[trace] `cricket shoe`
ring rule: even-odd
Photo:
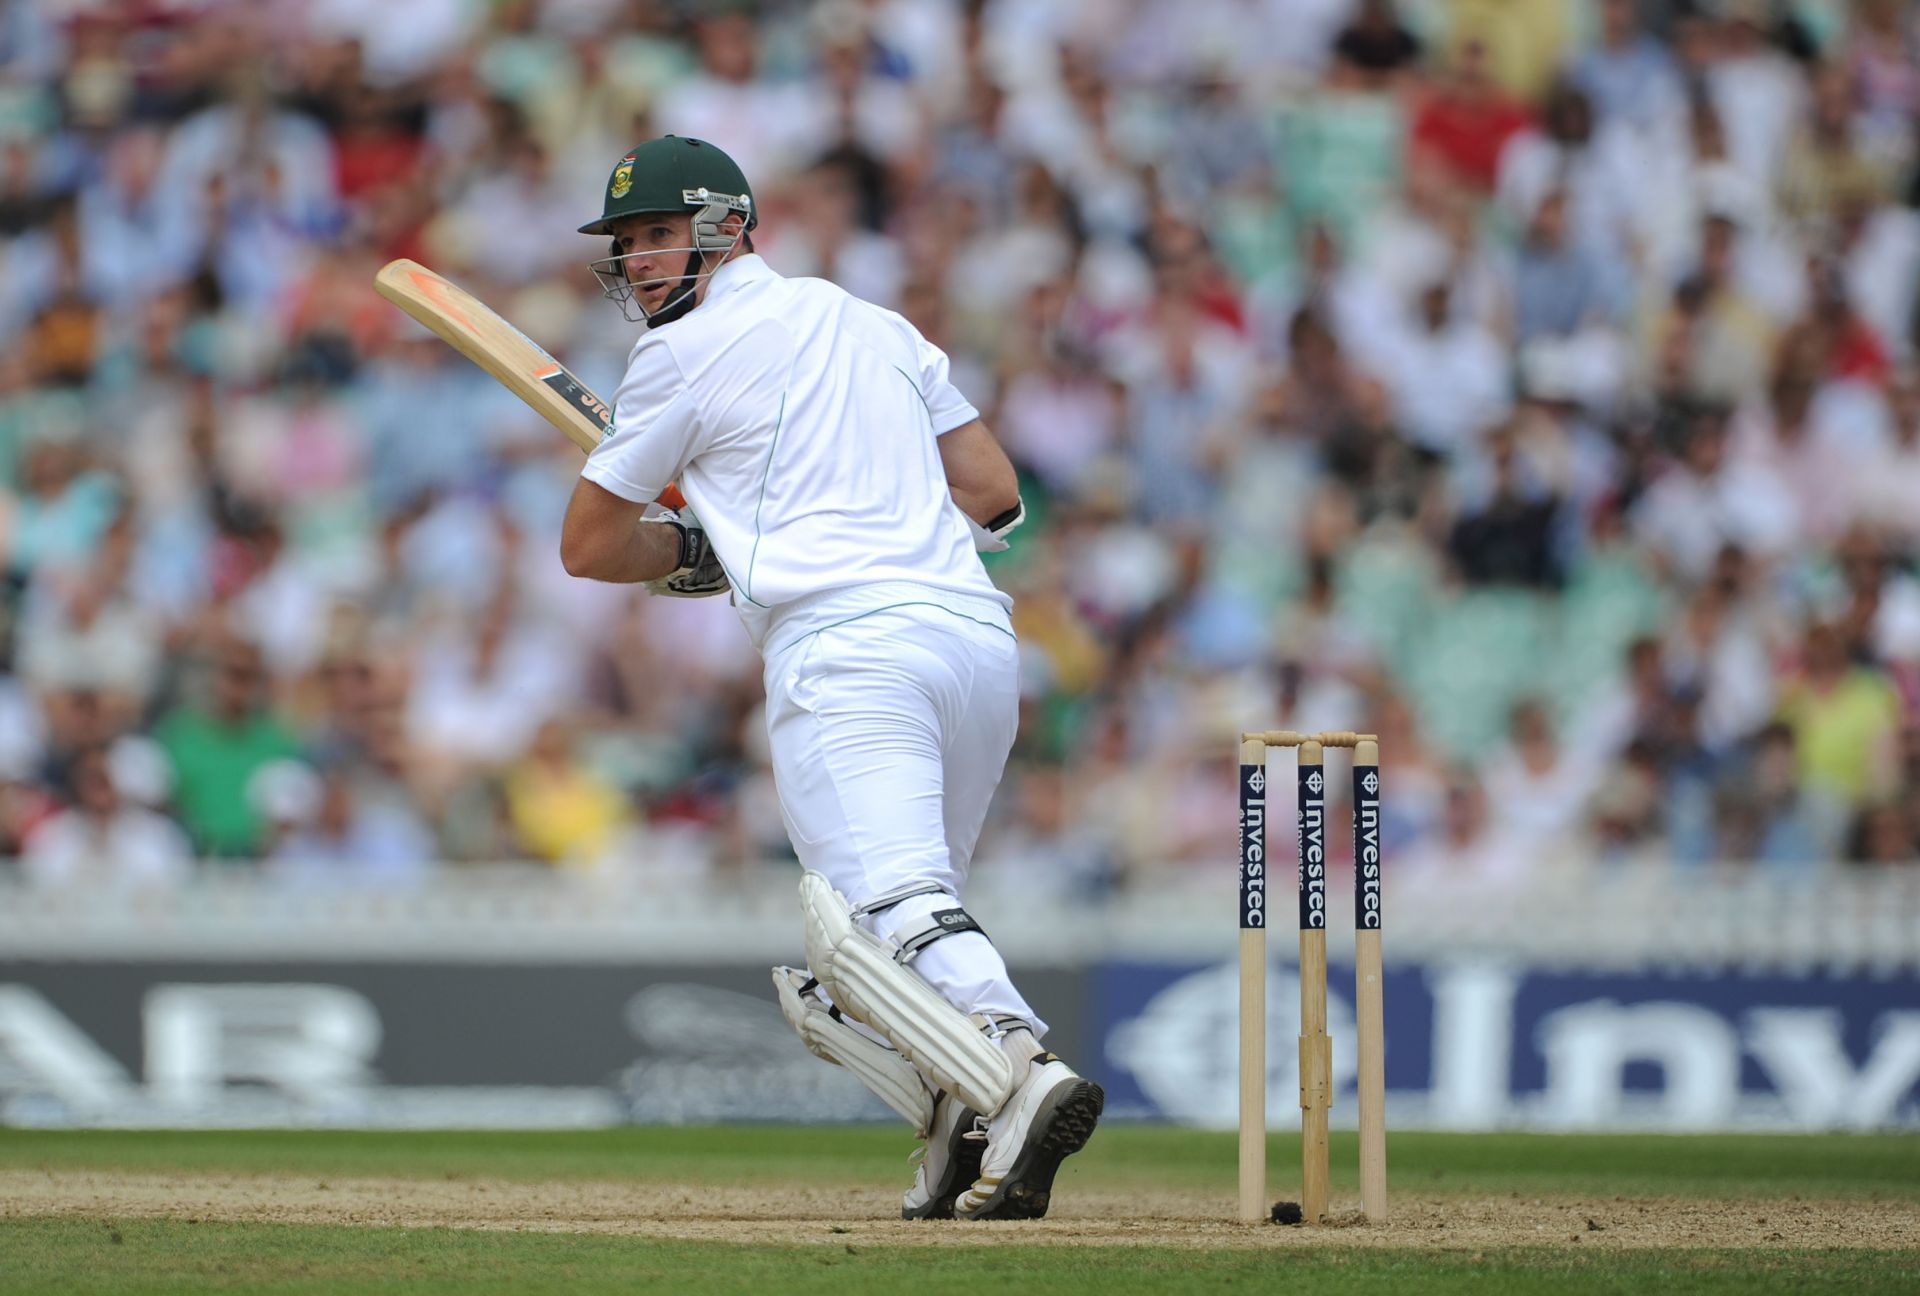
[[[943,1093],[936,1100],[932,1125],[926,1143],[914,1153],[917,1164],[915,1182],[902,1199],[902,1219],[953,1219],[956,1200],[977,1178],[986,1146],[986,1122],[954,1095]]]
[[[1049,1051],[1033,1055],[1025,1079],[990,1123],[987,1143],[977,1179],[955,1204],[957,1218],[972,1220],[1041,1218],[1049,1209],[1052,1184],[1061,1161],[1086,1147],[1105,1104],[1101,1086],[1079,1075]]]

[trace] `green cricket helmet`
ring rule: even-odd
[[[584,234],[609,234],[614,219],[642,213],[690,210],[697,212],[717,201],[726,211],[744,214],[748,230],[757,224],[751,189],[738,165],[720,148],[702,140],[668,135],[647,142],[630,151],[618,162],[607,181],[602,217],[578,228]]]
[[[685,249],[689,258],[673,292],[651,313],[639,301],[634,290],[663,280],[630,281],[623,264],[627,258],[616,241],[608,256],[589,263],[606,296],[618,303],[626,319],[653,327],[679,318],[694,306],[698,282],[718,267],[703,268],[708,254],[731,252],[741,237],[758,223],[751,189],[738,165],[721,149],[703,140],[667,135],[640,145],[621,158],[608,179],[601,218],[578,228],[580,233],[612,235],[612,222],[623,217],[658,212],[692,211],[692,245]],[[721,223],[736,212],[745,219],[739,230],[726,230]]]

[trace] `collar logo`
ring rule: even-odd
[[[609,187],[609,196],[615,200],[623,198],[631,191],[633,174],[634,159],[630,156],[623,159],[612,175]]]

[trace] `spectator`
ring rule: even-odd
[[[1781,695],[1780,716],[1794,735],[1801,776],[1810,791],[1849,815],[1872,800],[1891,793],[1892,761],[1899,732],[1900,702],[1883,672],[1848,662],[1845,638],[1837,626],[1817,623],[1810,627],[1802,644],[1799,673],[1787,681]]]
[[[1827,64],[1815,72],[1805,118],[1796,129],[1780,162],[1777,182],[1779,211],[1811,242],[1817,245],[1837,229],[1842,208],[1851,203],[1874,204],[1890,192],[1890,183],[1879,160],[1867,155],[1856,141],[1854,123],[1855,94],[1850,75],[1845,65]]]
[[[269,683],[259,648],[245,640],[225,634],[210,644],[202,663],[207,676],[197,698],[179,704],[159,721],[153,732],[172,763],[179,814],[200,855],[231,860],[253,859],[263,842],[263,825],[256,810],[240,792],[263,764],[298,754],[298,739],[275,712],[269,700]]]
[[[1682,80],[1671,51],[1643,27],[1638,0],[1600,0],[1600,30],[1598,42],[1574,63],[1573,78],[1590,99],[1601,122],[1621,122],[1647,143],[1678,129],[1686,114]]]
[[[1553,486],[1532,473],[1517,452],[1515,430],[1509,425],[1489,434],[1487,448],[1492,478],[1462,504],[1448,547],[1464,579],[1471,584],[1508,584],[1552,587],[1561,584],[1564,574],[1553,536],[1560,499]]]
[[[1510,410],[1510,365],[1503,347],[1491,331],[1455,307],[1453,285],[1443,272],[1432,274],[1419,286],[1411,320],[1393,350],[1394,362],[1386,369],[1385,380],[1393,394],[1396,419],[1410,440],[1429,451],[1450,458],[1473,449],[1481,434],[1501,421]]]
[[[1589,328],[1609,329],[1621,320],[1627,303],[1621,297],[1621,274],[1602,255],[1575,242],[1568,226],[1568,194],[1561,188],[1544,193],[1531,215],[1515,269],[1516,334],[1522,342],[1541,336],[1570,337]]]
[[[1307,306],[1296,313],[1289,324],[1287,339],[1290,364],[1287,376],[1274,395],[1278,414],[1308,439],[1329,453],[1355,429],[1369,422],[1367,411],[1379,405],[1379,384],[1359,368],[1346,353],[1320,310]]]
[[[1806,80],[1774,39],[1771,29],[1777,13],[1769,0],[1730,0],[1721,7],[1717,31],[1703,44],[1712,51],[1702,71],[1718,117],[1725,124],[1731,161],[1758,184],[1771,186],[1789,136],[1807,98]]]
[[[1911,147],[1911,123],[1920,112],[1920,37],[1915,36],[1910,9],[1898,0],[1858,0],[1852,7],[1852,23],[1841,42],[1840,58],[1844,60],[1857,94],[1859,124],[1863,144],[1874,154],[1885,157],[1900,156]]]
[[[1279,145],[1274,172],[1288,178],[1285,199],[1298,228],[1320,225],[1339,230],[1353,229],[1370,218],[1400,185],[1405,115],[1400,99],[1383,88],[1385,81],[1357,69],[1344,59],[1335,65],[1339,72],[1318,91],[1289,106],[1276,125]]]
[[[80,691],[95,695],[113,730],[122,732],[138,724],[157,688],[162,667],[163,629],[151,612],[133,599],[127,589],[132,535],[124,513],[107,533],[90,569],[49,572],[22,609],[17,646],[17,669],[22,680],[58,712],[70,708],[69,695]]]
[[[1642,215],[1639,204],[1640,179],[1646,165],[1646,151],[1623,126],[1596,123],[1593,108],[1586,94],[1568,81],[1554,85],[1544,104],[1540,126],[1517,135],[1502,149],[1497,176],[1497,194],[1516,224],[1523,227],[1539,212],[1549,193],[1563,193],[1567,243],[1610,266],[1621,266],[1642,242]]]
[[[626,800],[620,791],[574,753],[572,736],[560,722],[551,720],[540,726],[524,759],[504,774],[504,788],[509,817],[528,854],[544,861],[584,868],[605,863],[608,848],[621,832],[628,816]]]
[[[1624,759],[1607,774],[1595,790],[1587,809],[1589,828],[1601,860],[1659,859],[1672,849],[1663,834],[1667,809],[1657,760],[1650,746],[1637,744],[1626,751]]]
[[[107,752],[97,746],[77,754],[68,768],[69,806],[47,817],[28,833],[21,856],[22,875],[36,887],[87,893],[146,892],[176,889],[190,876],[193,849],[179,827],[165,817],[123,798],[112,777]]]
[[[1657,378],[1669,398],[1688,402],[1730,404],[1760,385],[1774,350],[1775,325],[1764,308],[1742,286],[1735,275],[1734,250],[1739,228],[1733,216],[1723,210],[1709,212],[1701,223],[1698,259],[1691,273],[1678,286],[1665,313],[1654,323],[1646,339],[1659,353],[1657,362],[1672,367]]]
[[[1726,751],[1738,745],[1767,721],[1775,707],[1776,691],[1769,656],[1770,646],[1762,620],[1737,584],[1715,579],[1696,590],[1686,608],[1673,621],[1664,648],[1665,667],[1678,686],[1699,698],[1698,736],[1709,750]],[[1722,558],[1737,550],[1722,550]]]
[[[1911,507],[1912,501],[1920,498],[1920,371],[1909,368],[1894,378],[1887,393],[1890,437],[1884,455],[1864,455],[1852,462],[1853,482],[1846,495],[1856,502],[1861,521],[1886,529],[1909,554],[1920,544],[1920,511]]]
[[[1787,485],[1794,497],[1798,531],[1826,544],[1838,539],[1855,511],[1852,489],[1857,464],[1880,459],[1886,452],[1885,406],[1871,384],[1843,375],[1828,377],[1839,340],[1830,320],[1815,320],[1791,327],[1781,338],[1764,399],[1751,401],[1738,412],[1731,427],[1728,451],[1736,466],[1758,465]]]
[[[1422,47],[1420,40],[1404,26],[1391,0],[1361,0],[1358,12],[1334,40],[1333,51],[1340,63],[1376,89],[1385,86],[1394,75],[1410,68],[1418,58]]]
[[[1715,859],[1722,861],[1750,861],[1792,874],[1802,873],[1826,856],[1831,846],[1821,840],[1823,815],[1800,793],[1793,729],[1776,723],[1758,732],[1748,756],[1719,787],[1715,810]]]
[[[1456,176],[1482,194],[1493,190],[1501,154],[1509,140],[1526,128],[1532,117],[1522,102],[1509,96],[1493,79],[1486,42],[1477,36],[1470,36],[1459,45],[1446,78],[1428,95],[1412,123],[1412,141],[1417,151],[1429,153],[1447,165]]]
[[[1511,836],[1491,817],[1488,794],[1477,780],[1461,777],[1449,782],[1439,830],[1404,851],[1396,862],[1407,884],[1435,894],[1460,885],[1498,886],[1519,884],[1539,857],[1529,842]]]
[[[427,876],[439,849],[432,835],[404,805],[367,794],[348,766],[335,764],[319,771],[302,761],[282,758],[263,764],[246,783],[246,800],[267,829],[262,850],[268,874],[284,885],[301,890],[364,887],[400,889],[417,884]]]
[[[1855,862],[1881,864],[1910,864],[1920,859],[1920,839],[1911,809],[1900,802],[1886,801],[1867,806],[1855,820],[1848,842],[1847,858]]]
[[[1489,764],[1485,786],[1496,828],[1520,844],[1537,847],[1556,843],[1578,823],[1596,789],[1597,771],[1561,747],[1544,706],[1532,698],[1515,707],[1509,721],[1509,747]]]
[[[1635,528],[1642,542],[1691,584],[1703,578],[1723,546],[1730,543],[1770,557],[1785,552],[1802,534],[1800,507],[1786,483],[1765,460],[1757,458],[1728,463],[1726,410],[1705,407],[1682,412],[1679,432],[1681,457],[1666,468],[1635,506]]]
[[[48,423],[39,427],[25,448],[21,474],[22,494],[14,498],[0,550],[16,571],[71,569],[86,565],[120,510],[120,491],[110,474],[91,464],[76,427],[69,423]]]

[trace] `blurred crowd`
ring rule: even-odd
[[[634,335],[584,269],[606,172],[632,143],[669,131],[720,143],[755,182],[765,259],[902,312],[939,345],[1022,471],[1031,521],[989,568],[1016,600],[1028,713],[981,852],[982,882],[1079,897],[1232,867],[1236,728],[1373,728],[1383,735],[1388,857],[1406,871],[1506,880],[1561,863],[1734,861],[1791,875],[1823,861],[1898,862],[1920,856],[1920,152],[1920,22],[1901,0],[857,0],[754,4],[619,0],[0,0],[0,855],[46,886],[165,887],[197,869],[260,869],[292,886],[393,885],[485,860],[694,882],[789,859],[762,747],[758,663],[724,600],[669,600],[565,577],[555,544],[580,455],[490,379],[373,295],[374,270],[409,255],[461,281],[610,395]]]

